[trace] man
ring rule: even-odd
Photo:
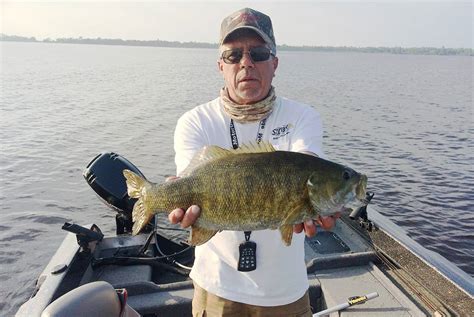
[[[175,144],[177,176],[185,169],[196,152],[206,145],[215,145],[225,148],[236,148],[243,144],[269,142],[278,150],[303,152],[314,155],[322,155],[322,125],[319,115],[311,107],[277,96],[271,83],[278,65],[276,54],[276,45],[270,18],[261,12],[246,8],[233,13],[223,20],[221,28],[218,67],[224,79],[225,86],[220,92],[220,97],[187,112],[178,121],[175,133]],[[210,241],[196,248],[194,265],[190,276],[194,280],[195,292],[193,303],[193,316],[311,316],[307,289],[308,285],[304,255],[304,234],[295,234],[291,246],[285,246],[281,240],[279,230],[263,230],[251,232],[223,231],[216,234]],[[200,210],[198,206],[191,206],[187,211],[176,209],[170,213],[169,218],[172,223],[180,222],[183,227],[188,227],[198,218]],[[242,254],[241,245],[247,248],[251,244],[256,245],[256,266],[241,267],[239,259],[248,253]],[[304,230],[309,237],[316,233],[316,226],[312,219],[294,227],[294,233],[300,233]],[[334,225],[335,217],[315,219],[323,228],[328,229]]]

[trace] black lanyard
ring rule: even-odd
[[[236,132],[233,119],[231,119],[230,124],[230,137],[233,149],[237,149],[239,146],[238,138]],[[265,118],[260,121],[258,131],[257,130],[256,140],[257,144],[261,142],[262,140],[263,134],[265,127],[267,118]]]
[[[231,119],[230,124],[230,137],[232,144],[233,149],[237,149],[239,146],[238,138],[236,132],[233,119]],[[256,141],[258,145],[262,140],[263,134],[266,124],[266,122],[267,118],[265,118],[260,121],[259,126],[256,137]],[[245,236],[245,241],[249,241],[251,233],[251,231],[246,231],[244,232]]]

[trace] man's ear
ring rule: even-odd
[[[223,71],[223,63],[221,59],[220,58],[217,62],[218,69],[221,74]]]
[[[276,68],[277,70],[279,60],[278,57],[274,56],[272,60],[274,68],[274,71],[276,71]]]

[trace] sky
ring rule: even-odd
[[[353,0],[339,1],[228,1],[99,1],[13,1],[1,0],[0,10],[1,18],[0,33],[30,37],[34,36],[39,40],[46,38],[56,39],[62,37],[111,38],[146,40],[188,41],[218,43],[220,24],[223,18],[235,11],[245,7],[250,7],[266,13],[272,20],[277,44],[321,46],[347,46],[430,47],[473,48],[473,1],[447,0],[430,1],[422,0],[414,1],[404,0],[392,1],[386,0],[364,1]]]

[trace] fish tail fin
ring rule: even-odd
[[[132,198],[137,198],[139,199],[142,195],[142,191],[145,186],[147,182],[146,180],[133,172],[129,170],[125,169],[123,171],[123,175],[124,175],[126,179],[127,189],[128,195]]]
[[[133,235],[137,235],[150,221],[153,217],[153,213],[148,211],[146,207],[142,198],[139,198],[137,202],[135,203],[132,214],[133,225],[132,232]]]
[[[126,179],[127,189],[128,195],[132,198],[136,198],[138,199],[133,208],[132,216],[133,224],[132,234],[135,235],[139,233],[146,225],[152,218],[154,213],[147,207],[145,203],[146,193],[146,189],[150,184],[147,180],[132,172],[126,169],[122,172]]]

